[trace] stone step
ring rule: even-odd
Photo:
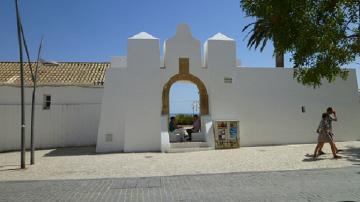
[[[214,148],[208,147],[195,147],[193,148],[169,148],[171,149],[167,152],[170,153],[180,153],[189,152],[204,151],[211,150]]]
[[[208,144],[205,142],[178,142],[176,143],[170,143],[170,147],[171,149],[180,148],[193,148],[208,147]]]
[[[207,143],[205,142],[179,142],[177,143],[171,143],[170,145],[170,149],[168,153],[176,153],[187,152],[204,151],[214,149],[210,147],[209,147]]]

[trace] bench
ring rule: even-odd
[[[169,138],[170,142],[180,142],[181,140],[181,135],[179,133],[169,132],[168,131],[169,135]]]
[[[193,133],[192,134],[192,141],[197,142],[205,142],[206,140],[204,133],[200,131],[201,132]]]

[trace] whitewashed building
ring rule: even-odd
[[[208,146],[213,147],[214,143],[212,124],[214,120],[238,120],[240,124],[240,146],[286,144],[315,142],[317,138],[315,131],[321,118],[321,113],[331,106],[337,110],[339,120],[334,126],[337,141],[360,140],[360,109],[356,76],[356,72],[352,69],[346,82],[340,79],[331,84],[325,82],[319,89],[302,86],[293,79],[293,70],[281,68],[250,68],[237,66],[236,49],[236,41],[220,33],[213,36],[205,42],[202,56],[199,41],[193,38],[188,26],[183,24],[178,26],[175,36],[165,41],[163,59],[160,55],[160,45],[158,39],[144,32],[138,34],[128,39],[128,57],[113,57],[110,68],[106,75],[97,143],[97,152],[123,151],[128,152],[155,151],[168,151],[170,147],[168,130],[169,108],[169,90],[173,83],[180,81],[187,81],[192,82],[198,87],[200,94],[200,109],[202,125],[202,133]]]
[[[69,62],[59,63],[59,66],[41,66],[39,70],[39,79],[37,91],[35,114],[35,148],[49,148],[71,146],[76,146],[95,145],[96,143],[98,126],[103,89],[103,83],[105,71],[110,65],[109,63]],[[20,148],[20,124],[21,118],[19,78],[19,63],[15,62],[0,62],[0,151],[5,151],[16,150]],[[26,74],[25,72],[26,87],[25,91],[26,99],[26,141],[28,148],[30,143],[30,132],[31,100],[32,92],[29,68],[25,66]]]

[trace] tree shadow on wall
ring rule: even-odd
[[[90,155],[96,155],[96,147],[94,146],[91,147],[75,147],[57,148],[53,150],[52,150],[44,155],[45,157],[49,157],[66,156],[71,156]]]

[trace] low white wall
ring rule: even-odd
[[[166,115],[162,115],[161,118],[161,152],[168,152],[170,149],[170,141],[168,129],[168,116]]]
[[[35,148],[49,148],[71,146],[76,146],[95,145],[96,141],[100,111],[100,100],[102,93],[102,88],[62,87],[39,87],[36,101],[35,122]],[[21,116],[21,108],[19,99],[20,89],[15,87],[6,87],[2,86],[0,90],[0,151],[18,150],[20,146],[21,128],[20,130]],[[30,129],[31,107],[30,103],[31,89],[26,88],[26,107],[25,111],[26,121],[26,144],[28,148],[30,144]],[[52,96],[52,103],[49,110],[43,110],[42,101],[42,97],[44,93]]]
[[[126,91],[127,87],[126,83],[127,79],[127,73],[125,68],[113,67],[107,70],[105,78],[104,95],[102,99],[101,112],[99,124],[99,128],[97,137],[96,152],[100,153],[111,152],[122,152],[124,149],[125,127],[126,99]],[[112,136],[111,140],[106,140],[106,135]]]
[[[213,125],[213,121],[209,115],[206,115],[201,117],[202,121],[202,131],[205,135],[206,141],[209,147],[215,148],[214,132]]]

